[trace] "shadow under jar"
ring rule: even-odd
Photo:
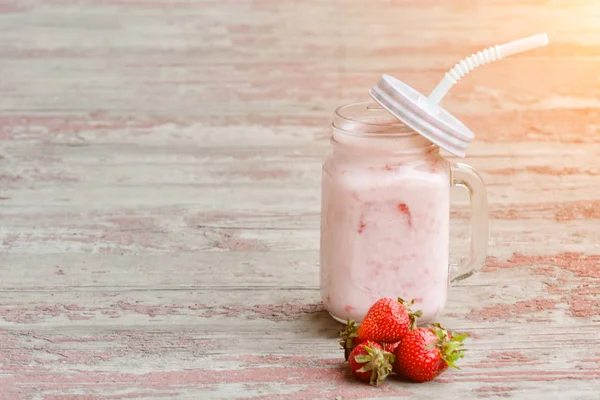
[[[320,261],[320,292],[325,307],[336,320],[343,322],[348,318],[360,322],[372,304],[382,297],[403,298],[408,301],[415,299],[413,310],[421,309],[424,313],[419,322],[430,322],[444,309],[450,282],[449,257],[450,191],[452,184],[468,188],[471,198],[471,256],[457,269],[455,281],[466,278],[483,265],[486,256],[488,235],[487,198],[482,180],[473,169],[463,164],[452,164],[441,156],[437,146],[402,123],[375,103],[357,103],[340,107],[335,111],[331,141],[333,150],[324,161],[322,172],[322,195]]]

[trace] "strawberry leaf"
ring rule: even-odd
[[[460,366],[459,368],[457,365],[456,366],[452,360],[445,360],[446,364],[450,367],[460,370]]]
[[[373,365],[371,363],[367,363],[359,369],[358,368],[357,372],[366,372],[372,370],[373,370]]]
[[[357,363],[367,363],[372,361],[373,359],[373,357],[369,355],[356,355],[355,358],[354,358]]]
[[[444,340],[445,338],[445,336],[443,330],[439,329],[437,329],[436,328],[435,333],[439,340]]]
[[[453,341],[462,342],[469,337],[469,334],[467,333],[464,334],[456,335],[451,336]]]
[[[368,346],[364,346],[364,348],[371,357],[375,356],[375,352],[372,348]]]

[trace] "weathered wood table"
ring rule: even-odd
[[[83,0],[0,0],[0,398],[53,400],[114,399],[292,399],[437,398],[600,399],[600,119],[599,105],[600,5],[595,1],[405,1]],[[490,257],[484,271],[453,288],[443,321],[449,328],[472,332],[462,370],[448,372],[431,383],[418,385],[391,379],[378,389],[354,382],[345,369],[335,340],[340,326],[323,311],[318,295],[318,256],[321,160],[328,150],[329,123],[335,106],[368,98],[367,91],[382,73],[391,73],[426,93],[456,61],[485,46],[548,31],[553,45],[478,70],[454,88],[444,104],[478,134],[465,161],[481,171],[488,185],[491,217]],[[465,256],[467,211],[459,193],[455,196],[452,258]]]

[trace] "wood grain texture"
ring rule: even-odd
[[[0,400],[219,399],[516,398],[597,399],[600,392],[600,111],[600,34],[597,29],[600,7],[595,0],[388,1],[198,0],[0,0]],[[550,35],[552,45],[478,70],[455,87],[444,104],[477,133],[466,161],[481,172],[488,186],[491,221],[490,256],[483,271],[453,288],[442,322],[454,329],[472,333],[462,371],[450,371],[429,384],[414,385],[393,378],[377,389],[354,382],[343,365],[335,338],[340,327],[323,311],[318,294],[318,250],[321,161],[327,152],[330,118],[335,106],[368,98],[367,91],[382,73],[391,73],[426,93],[458,59],[489,45],[544,31]],[[452,258],[455,263],[467,254],[467,210],[464,193],[453,193]]]

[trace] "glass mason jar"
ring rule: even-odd
[[[483,266],[486,256],[488,235],[487,198],[483,181],[472,168],[463,164],[452,164],[441,156],[438,147],[399,121],[376,103],[358,103],[342,106],[335,111],[331,141],[333,150],[324,161],[322,172],[322,196],[320,262],[320,290],[324,306],[337,321],[344,322],[348,318],[360,322],[372,304],[382,297],[415,299],[413,310],[423,310],[421,322],[431,321],[444,309],[450,282],[464,279]],[[451,277],[449,264],[450,191],[452,184],[468,189],[471,200],[471,246],[469,259],[456,269],[456,277]]]

